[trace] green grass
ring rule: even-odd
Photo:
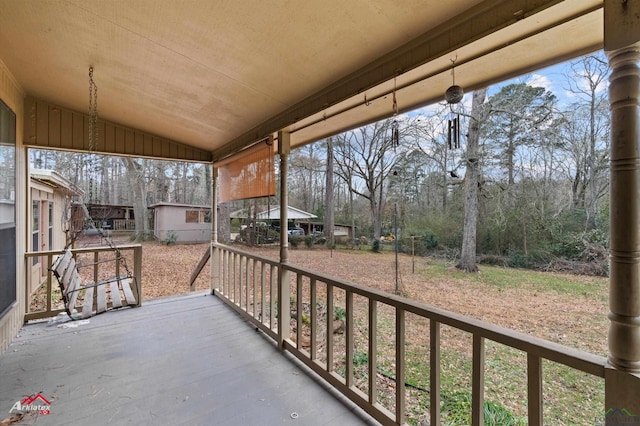
[[[485,425],[512,425],[517,426],[526,424],[527,408],[527,366],[526,353],[492,341],[486,340],[485,345]],[[555,363],[543,361],[544,399],[545,424],[562,425],[592,425],[594,417],[602,413],[604,402],[604,380]],[[471,347],[471,335],[467,334],[447,336],[450,327],[443,326],[441,348],[441,392],[443,425],[469,425],[471,409],[470,400],[472,364],[470,355],[451,348],[451,343],[463,340],[461,347]],[[429,343],[428,336],[407,336],[405,352],[405,382],[407,386],[407,424],[418,425],[429,418],[430,401],[428,391],[430,384]],[[378,372],[389,377],[395,377],[393,317],[389,311],[384,316],[379,309],[377,346],[378,352]],[[394,403],[394,389],[378,388],[378,401],[390,409]],[[355,364],[365,368],[364,354],[360,354]],[[366,369],[362,368],[359,374],[366,374]],[[409,316],[407,322],[415,319]]]
[[[480,266],[480,274],[470,274],[454,269],[452,265],[437,261],[430,261],[427,268],[420,271],[426,283],[432,280],[455,280],[504,289],[511,289],[515,288],[528,290],[536,292],[554,292],[574,296],[582,296],[602,300],[606,297],[608,282],[607,278],[578,276],[565,274],[555,274],[543,272],[483,265]]]
[[[607,299],[607,279],[547,273],[482,265],[478,274],[468,274],[456,270],[451,263],[429,260],[416,270],[425,285],[445,281],[462,287],[469,286],[474,292],[490,291],[494,294],[512,289],[522,290],[527,296],[543,298],[547,295],[566,295],[568,300],[575,298],[603,301]],[[527,362],[525,353],[501,344],[487,340],[485,344],[485,425],[526,425],[527,407]],[[555,363],[543,360],[544,424],[563,425],[592,425],[596,417],[602,414],[604,405],[604,380]],[[441,392],[443,425],[470,425],[471,403],[471,334],[452,331],[451,327],[443,325],[441,331]],[[430,402],[429,394],[430,376],[428,327],[426,334],[419,332],[407,336],[405,351],[405,378],[407,397],[407,423],[418,426],[429,418]],[[377,371],[392,380],[395,375],[395,311],[382,303],[378,306],[377,341]],[[366,343],[360,343],[354,354],[355,373],[366,383],[367,368]],[[378,402],[393,410],[395,399],[393,386],[378,386]],[[355,331],[364,333],[355,340],[366,342],[366,313],[359,324],[357,315]],[[412,321],[426,321],[410,314],[406,318],[408,331]],[[372,255],[370,251],[353,250],[352,253]]]

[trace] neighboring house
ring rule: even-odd
[[[287,206],[287,216],[288,220],[295,223],[304,229],[305,234],[309,234],[313,231],[310,220],[318,217],[313,214],[291,206]],[[279,226],[280,212],[280,205],[265,209],[255,215],[255,221],[268,222],[273,225]],[[249,217],[247,209],[242,209],[233,212],[229,215],[231,219],[236,218],[247,221]]]
[[[334,224],[334,237],[336,242],[345,242],[351,240],[355,238],[352,231],[354,230],[350,225],[338,224]],[[320,232],[324,233],[324,223],[320,222],[310,222],[310,232]]]
[[[194,205],[164,202],[160,202],[148,207],[153,210],[154,216],[154,235],[159,241],[174,242],[207,242],[211,241],[211,206]]]
[[[32,169],[30,173],[30,210],[29,233],[30,251],[34,252],[61,249],[66,246],[66,231],[70,225],[71,207],[74,199],[82,194],[81,190],[68,180],[53,170]],[[29,261],[30,271],[30,293],[34,292],[46,278],[48,265],[45,264],[44,257],[34,257]]]
[[[80,203],[75,203],[72,209],[72,215],[75,229],[79,231],[84,228],[91,227],[87,222],[87,214],[93,220],[95,228],[120,231],[135,231],[135,219],[133,206],[129,205],[93,204],[84,205]]]

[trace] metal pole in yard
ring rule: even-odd
[[[412,248],[412,274],[416,273],[415,272],[415,236],[411,236]]]
[[[398,238],[397,209],[397,201],[394,205],[394,231],[395,253],[395,288],[396,294],[399,293],[399,278],[398,255]]]

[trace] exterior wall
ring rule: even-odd
[[[62,225],[65,206],[70,203],[65,201],[65,194],[48,186],[32,182],[30,192],[31,195],[29,205],[30,210],[34,202],[40,202],[39,232],[39,236],[38,240],[39,244],[38,251],[48,250],[63,249],[66,243],[66,236]],[[46,259],[42,258],[34,258],[30,261],[26,262],[29,273],[29,292],[31,294],[38,289],[42,282],[46,281],[47,271]],[[35,251],[36,247],[32,247],[33,243],[33,222],[31,219],[28,224],[28,251]],[[51,222],[49,219],[49,203],[53,203],[53,216]],[[52,229],[52,233],[51,238],[49,231],[50,225]]]
[[[172,235],[175,235],[175,242],[209,242],[211,239],[211,222],[197,223],[186,223],[186,212],[195,210],[199,211],[208,212],[208,209],[197,206],[183,206],[159,205],[155,207],[154,234],[159,241],[166,241],[170,240]]]
[[[14,77],[6,67],[0,57],[0,98],[16,115],[16,229],[16,260],[17,264],[16,273],[16,302],[0,320],[0,353],[5,351],[23,324],[24,312],[25,288],[20,284],[25,282],[25,264],[23,256],[25,250],[26,228],[26,219],[28,215],[26,204],[27,200],[26,151],[23,144],[24,112],[24,94]]]

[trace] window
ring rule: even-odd
[[[185,219],[186,223],[211,223],[211,216],[209,210],[187,210]]]
[[[186,213],[186,223],[199,223],[198,218],[199,220],[199,212],[195,210],[187,210]]]
[[[40,200],[33,200],[32,203],[32,251],[35,252],[39,251],[39,242],[40,220]],[[39,257],[33,257],[33,265],[37,265],[39,261]]]
[[[7,312],[9,307],[16,301],[16,236],[15,203],[16,182],[15,175],[16,163],[15,159],[16,149],[16,116],[0,99],[0,241],[3,241],[0,245],[0,276],[0,318]]]

